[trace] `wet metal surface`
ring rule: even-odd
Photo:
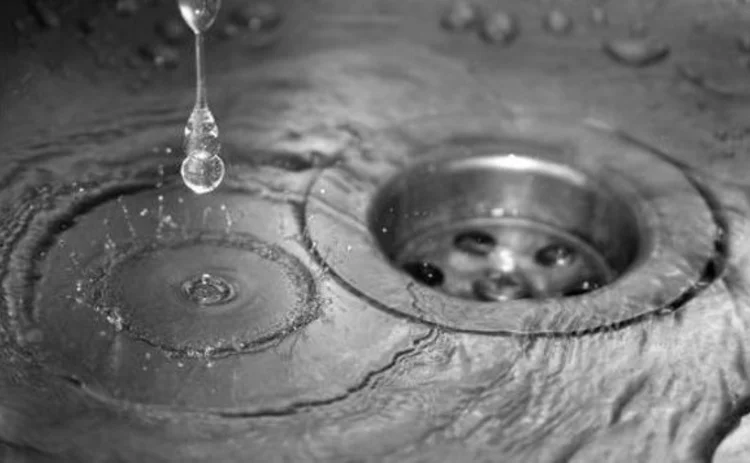
[[[0,181],[0,461],[541,461],[745,461],[750,391],[747,356],[750,315],[748,162],[750,106],[746,52],[737,42],[747,32],[747,5],[730,2],[485,2],[478,9],[465,2],[331,0],[225,3],[207,45],[212,108],[222,132],[227,178],[213,194],[195,196],[180,183],[181,131],[194,101],[190,37],[166,22],[178,14],[171,3],[128,0],[105,6],[91,2],[6,2],[0,7],[12,23],[0,32]],[[520,272],[519,255],[538,272],[579,272],[581,266],[607,278],[565,291],[566,297],[533,297],[532,273]],[[504,190],[491,180],[511,156],[563,170],[556,183],[507,174],[502,183],[529,191]],[[466,183],[439,176],[443,165],[454,175],[458,164],[474,172]],[[456,271],[479,262],[481,279],[456,280]],[[388,215],[394,204],[412,204],[409,218]],[[546,214],[547,229],[529,211]],[[434,246],[423,236],[440,231]],[[458,280],[462,291],[445,291]]]

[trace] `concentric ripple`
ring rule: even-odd
[[[121,189],[101,194],[89,209],[67,218],[74,225],[54,236],[55,244],[49,249],[43,271],[45,284],[38,287],[34,307],[25,307],[32,322],[70,323],[70,314],[58,319],[62,312],[57,304],[62,295],[73,304],[73,318],[88,318],[96,311],[118,330],[128,331],[132,336],[173,354],[186,356],[213,355],[257,349],[270,342],[277,341],[316,317],[315,287],[310,274],[301,261],[273,241],[284,220],[253,220],[252,195],[242,191],[224,192],[205,199],[194,197],[178,186],[121,193]],[[224,294],[211,295],[208,282],[225,286]],[[70,268],[72,272],[55,272],[61,266]],[[194,296],[185,297],[186,284]],[[94,307],[94,312],[78,309],[82,307]]]

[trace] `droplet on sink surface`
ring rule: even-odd
[[[482,39],[489,43],[496,43],[502,45],[509,45],[517,38],[520,32],[520,27],[517,19],[512,15],[503,11],[496,11],[484,17],[480,25],[479,34]]]
[[[476,7],[470,2],[466,0],[455,0],[449,4],[443,12],[440,19],[440,23],[443,28],[453,31],[466,30],[476,25],[479,15]]]
[[[618,38],[605,41],[602,46],[603,52],[613,60],[624,65],[634,67],[644,67],[656,64],[664,60],[670,54],[670,49],[668,45],[657,41],[645,38]]]

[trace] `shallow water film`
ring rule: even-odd
[[[225,1],[204,41],[212,115],[220,128],[224,177],[215,190],[198,195],[183,184],[184,128],[195,102],[194,36],[174,1],[5,1],[0,8],[0,368],[0,462],[480,461],[485,462],[750,462],[750,281],[750,128],[750,6],[741,1],[455,0],[333,0]]]

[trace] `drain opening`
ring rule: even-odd
[[[518,299],[540,299],[581,295],[611,283],[630,270],[641,254],[648,239],[637,212],[624,197],[606,186],[606,182],[569,166],[525,156],[497,155],[420,163],[394,177],[376,195],[370,211],[370,228],[381,249],[394,265],[422,284],[460,298],[483,301],[504,301]]]

